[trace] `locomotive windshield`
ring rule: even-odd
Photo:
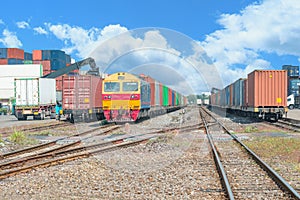
[[[138,82],[123,82],[123,89],[122,87],[123,91],[138,91]]]
[[[118,82],[105,82],[104,85],[104,92],[119,92],[120,90],[120,83]]]

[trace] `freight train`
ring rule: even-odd
[[[148,76],[142,75],[136,75],[124,72],[118,72],[110,75],[103,80],[102,89],[102,100],[104,116],[108,122],[134,122],[140,119],[154,116],[177,110],[185,106],[187,102],[187,98],[183,95],[177,92]]]
[[[255,70],[248,74],[246,78],[242,78],[229,85],[223,89],[219,90],[214,89],[210,97],[210,106],[211,108],[224,110],[228,113],[232,113],[240,115],[268,120],[277,120],[283,117],[287,112],[287,70]]]

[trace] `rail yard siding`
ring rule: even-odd
[[[286,107],[287,103],[286,96],[287,98],[287,72],[284,70],[256,70],[249,74],[248,75],[248,104],[250,107],[269,106],[279,106]]]
[[[93,76],[83,75],[81,76],[63,76],[62,79],[62,100],[63,104],[62,104],[64,109],[72,109],[74,110],[98,108],[102,107],[102,99],[101,101],[102,95],[102,79],[99,77]]]

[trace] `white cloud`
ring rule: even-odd
[[[0,24],[5,24],[3,20],[1,18],[0,20]]]
[[[270,53],[274,53],[278,55],[291,55],[300,57],[300,46],[298,42],[300,39],[300,20],[296,20],[300,18],[300,4],[298,0],[265,0],[260,3],[255,3],[248,6],[239,13],[237,14],[223,14],[217,22],[224,28],[207,35],[206,39],[201,44],[209,56],[212,57],[218,69],[223,71],[223,77],[226,82],[231,81],[233,77],[237,79],[241,74],[245,75],[249,68],[269,68],[271,64],[267,61],[264,61],[260,56],[260,52]],[[244,69],[239,68],[233,69],[237,65],[242,65]]]
[[[19,21],[21,22],[17,22],[16,25],[19,27],[17,28],[24,29],[25,29],[29,27],[29,23],[28,23],[24,21]]]
[[[43,35],[43,34],[46,35],[49,33],[43,28],[41,27],[36,27],[32,29],[36,32],[35,33]]]
[[[22,46],[22,44],[20,40],[18,38],[14,32],[10,32],[9,30],[5,29],[4,28],[3,35],[5,37],[0,38],[0,42],[3,43],[4,46],[9,47],[15,47],[17,48]]]

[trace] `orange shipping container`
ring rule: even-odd
[[[8,59],[0,59],[0,65],[7,65],[8,63]]]
[[[251,107],[255,107],[264,106],[262,107],[270,106],[277,107],[281,106],[286,107],[287,105],[287,72],[284,70],[256,70],[248,74],[248,105]]]
[[[42,60],[42,50],[33,50],[32,53],[32,59],[35,60],[40,60],[38,61]]]
[[[24,50],[16,48],[8,48],[7,51],[7,58],[14,58],[24,60]]]

